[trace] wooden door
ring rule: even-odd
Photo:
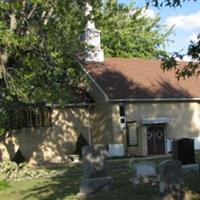
[[[147,140],[148,150],[148,154],[165,154],[165,142],[164,133],[165,127],[163,126],[157,126],[153,125],[147,128]]]

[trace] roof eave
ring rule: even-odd
[[[105,99],[105,102],[109,102],[110,100],[108,96],[102,88],[95,80],[86,69],[83,64],[79,61],[80,60],[76,58],[77,63],[79,64],[82,69],[86,74],[89,78],[96,86],[103,95]]]
[[[86,103],[67,103],[63,105],[58,103],[59,104],[55,104],[47,103],[44,105],[47,107],[55,108],[66,107],[89,107],[94,106],[95,103],[91,102],[92,103],[88,102]]]
[[[127,98],[123,99],[110,99],[109,102],[113,103],[128,102],[181,102],[185,101],[189,102],[196,101],[200,101],[200,98],[136,98],[138,99],[134,98]]]

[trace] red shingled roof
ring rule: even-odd
[[[182,79],[178,81],[175,77],[175,71],[169,71],[163,72],[160,66],[161,62],[157,60],[150,60],[131,58],[106,58],[104,63],[95,63],[85,64],[86,69],[96,82],[103,90],[107,94],[110,99],[150,99],[159,98],[163,99],[168,98],[200,98],[200,77],[198,78],[194,77],[190,78]]]

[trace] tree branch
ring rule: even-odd
[[[44,25],[47,25],[49,20],[52,15],[54,11],[54,8],[52,6],[44,19]]]
[[[34,4],[32,8],[27,17],[28,20],[31,18],[35,11],[38,5],[37,3],[35,4]]]

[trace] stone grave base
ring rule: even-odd
[[[186,165],[182,165],[183,173],[184,175],[190,173],[199,173],[199,164],[188,164]]]
[[[80,183],[80,191],[77,195],[77,197],[84,197],[92,195],[95,193],[103,191],[106,191],[110,189],[112,185],[113,181],[113,178],[109,176],[105,176],[107,177],[90,178],[81,178]]]
[[[159,182],[159,176],[145,176],[141,177],[133,177],[128,180],[135,185],[142,184],[146,183],[154,185],[158,182]]]

